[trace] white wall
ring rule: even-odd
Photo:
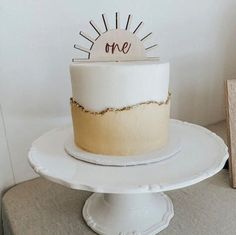
[[[6,190],[8,186],[12,185],[15,183],[14,176],[10,159],[8,145],[6,135],[6,131],[4,125],[4,119],[2,111],[0,105],[0,198],[1,200],[2,193],[2,192]],[[2,234],[2,231],[1,222],[0,223],[0,234]],[[0,212],[1,210],[1,201],[0,202]],[[0,214],[0,221],[1,221],[1,212]]]
[[[140,20],[144,20],[145,24],[139,35],[154,31],[153,41],[159,43],[159,48],[149,54],[159,56],[162,60],[171,62],[171,76],[170,89],[173,93],[172,100],[172,116],[178,118],[201,124],[214,123],[224,118],[223,80],[236,77],[236,48],[235,44],[236,32],[236,0],[147,0],[121,0],[117,1],[99,0],[74,0],[68,1],[56,0],[52,1],[44,0],[37,1],[27,0],[22,1],[14,0],[10,1],[2,0],[0,7],[0,101],[5,119],[5,126],[14,173],[17,183],[35,176],[27,162],[27,152],[32,141],[44,132],[69,120],[69,98],[71,94],[68,67],[72,57],[77,57],[82,54],[73,48],[73,44],[78,42],[78,31],[92,32],[88,22],[92,18],[102,27],[101,13],[105,12],[108,16],[111,25],[114,25],[114,14],[118,9],[123,23],[129,13],[134,14],[133,29]],[[6,157],[1,154],[0,158]]]

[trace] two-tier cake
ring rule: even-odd
[[[87,151],[99,154],[114,155],[124,156],[129,155],[140,154],[159,149],[165,145],[168,139],[168,133],[170,102],[170,96],[168,91],[169,81],[169,64],[156,61],[96,62],[89,61],[72,63],[70,67],[72,90],[71,106],[74,132],[74,141],[77,146]]]

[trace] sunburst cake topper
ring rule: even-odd
[[[117,61],[134,60],[138,60],[157,59],[157,57],[147,57],[146,54],[147,51],[157,46],[157,44],[153,44],[147,47],[144,46],[144,41],[148,39],[151,36],[152,32],[145,35],[140,39],[137,35],[138,32],[143,25],[142,20],[133,31],[130,31],[130,27],[132,19],[132,15],[129,14],[127,20],[125,27],[123,28],[120,27],[120,16],[118,12],[116,12],[115,17],[115,29],[110,28],[105,14],[102,14],[102,18],[105,30],[106,31],[102,31],[92,20],[89,23],[96,32],[98,36],[94,39],[84,32],[80,31],[80,35],[91,43],[90,48],[86,48],[77,44],[73,47],[85,53],[87,53],[89,61]],[[74,62],[83,60],[81,59],[73,59]]]

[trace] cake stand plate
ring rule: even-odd
[[[96,192],[86,201],[83,211],[84,218],[90,228],[99,234],[114,235],[153,235],[167,227],[174,213],[172,204],[170,200],[163,192],[178,189],[192,185],[212,176],[222,169],[228,157],[227,147],[221,138],[205,128],[192,124],[175,120],[171,120],[170,125],[179,136],[181,140],[181,151],[177,152],[174,156],[161,161],[150,164],[122,167],[97,165],[75,159],[67,154],[64,149],[64,144],[72,130],[71,126],[56,129],[45,134],[34,142],[29,153],[29,161],[34,170],[42,176],[50,180],[71,188]]]
[[[84,150],[76,146],[74,142],[74,138],[72,133],[67,139],[65,143],[65,150],[69,155],[74,157],[80,160],[100,165],[115,166],[130,166],[146,164],[157,162],[164,160],[173,156],[181,150],[181,134],[175,131],[175,126],[170,125],[169,132],[169,138],[167,144],[162,148],[158,150],[149,152],[144,154],[128,156],[111,156],[99,154],[95,154]]]

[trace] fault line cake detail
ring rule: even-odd
[[[133,31],[130,31],[131,15],[128,16],[124,29],[120,28],[119,14],[116,12],[115,23],[115,29],[109,29],[106,17],[103,13],[102,18],[105,30],[104,32],[96,26],[94,22],[90,21],[91,25],[99,36],[95,39],[82,32],[79,34],[91,42],[91,48],[87,49],[75,44],[74,47],[88,54],[88,59],[74,59],[70,67],[72,90],[71,106],[75,144],[79,147],[87,151],[98,154],[121,156],[134,155],[141,154],[162,148],[168,142],[169,113],[170,107],[170,96],[168,91],[169,85],[169,63],[159,63],[158,58],[150,58],[146,57],[146,52],[157,44],[145,47],[144,41],[152,34],[144,35],[140,40],[137,36],[138,29],[143,25],[142,21]]]

